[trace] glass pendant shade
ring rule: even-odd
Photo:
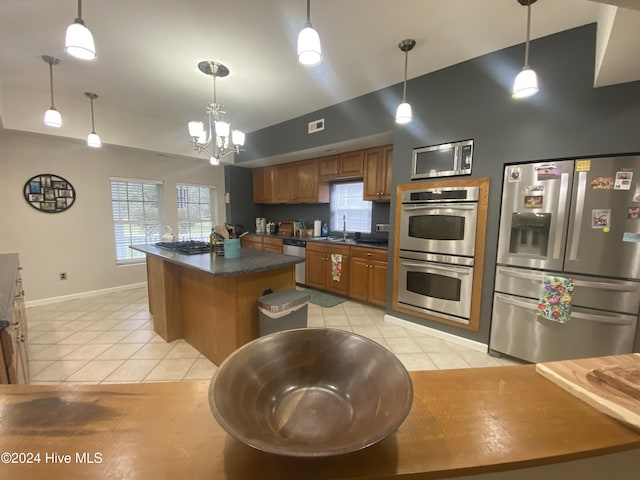
[[[319,35],[309,22],[300,32],[298,36],[297,47],[298,62],[305,66],[314,66],[319,64],[322,59],[321,48]]]
[[[98,134],[94,132],[92,132],[88,135],[87,140],[87,144],[89,147],[96,148],[100,148],[102,144],[101,145],[101,140]]]
[[[83,24],[81,20],[77,19],[75,20],[77,21],[67,27],[65,41],[65,51],[72,56],[84,60],[92,60],[97,58],[94,40],[92,35],[88,28]]]
[[[222,121],[216,121],[215,124],[215,132],[217,137],[223,137],[227,138],[229,135],[230,128],[230,124],[226,122]]]
[[[204,127],[203,122],[199,121],[192,121],[188,122],[188,129],[190,137],[199,138],[203,135],[204,131]]]
[[[396,113],[395,122],[399,124],[405,124],[411,122],[412,118],[412,110],[410,104],[406,102],[402,102],[398,107]]]
[[[526,98],[539,92],[537,76],[534,70],[526,66],[517,76],[514,83],[512,98]]]
[[[213,156],[211,156],[210,159],[210,165],[215,166],[219,165],[219,159]]]
[[[51,108],[45,112],[44,121],[45,125],[58,128],[62,126],[62,120],[61,115],[55,108]]]
[[[231,133],[231,137],[233,145],[243,146],[245,142],[245,133],[239,130],[233,130]]]

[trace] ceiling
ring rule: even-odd
[[[196,65],[203,60],[215,60],[229,67],[230,75],[217,81],[218,101],[224,105],[233,128],[251,132],[403,81],[404,54],[397,48],[400,40],[413,37],[418,44],[409,55],[409,79],[525,41],[526,9],[513,0],[314,0],[311,5],[311,22],[322,38],[323,64],[308,69],[297,64],[295,53],[296,36],[306,20],[305,0],[84,0],[82,18],[95,37],[98,59],[92,62],[79,61],[63,53],[64,31],[77,15],[76,0],[0,0],[0,122],[5,129],[84,139],[91,128],[90,105],[83,92],[95,92],[100,96],[95,102],[96,129],[103,142],[178,156],[198,156],[188,141],[186,121],[204,118],[205,105],[211,101],[211,78],[199,72]],[[598,21],[599,25],[595,86],[640,80],[640,66],[635,53],[640,50],[640,0],[610,0],[616,7],[589,0],[541,0],[532,6],[532,39]],[[55,129],[43,125],[42,116],[50,104],[48,66],[40,57],[49,54],[62,60],[54,69],[55,106],[63,116],[63,128]],[[530,62],[535,69],[536,51],[532,48]]]

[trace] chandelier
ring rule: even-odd
[[[208,126],[206,130],[204,123],[200,121],[188,121],[188,129],[196,150],[209,156],[211,165],[219,165],[220,159],[228,155],[240,152],[245,140],[245,134],[239,130],[230,130],[230,124],[224,120],[225,112],[222,105],[217,102],[216,89],[216,77],[226,77],[229,73],[228,67],[213,61],[202,61],[197,66],[202,73],[213,76],[213,101],[208,105],[206,110],[208,117]]]

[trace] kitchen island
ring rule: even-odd
[[[411,372],[415,398],[408,417],[394,434],[362,451],[335,457],[310,459],[282,457],[257,451],[228,436],[213,418],[208,405],[208,381],[115,385],[35,386],[0,386],[0,452],[9,452],[9,462],[0,464],[1,478],[55,479],[60,478],[125,479],[179,478],[229,480],[282,479],[425,479],[458,477],[496,480],[519,479],[636,479],[640,466],[640,433],[589,406],[538,374],[534,365],[518,366]]]
[[[228,355],[241,346],[259,336],[257,300],[268,289],[275,291],[295,288],[294,265],[305,259],[279,254],[241,248],[240,258],[231,259],[209,253],[190,255],[160,248],[154,245],[140,245],[131,248],[146,253],[149,309],[153,317],[155,331],[167,342],[183,338],[218,366]]]

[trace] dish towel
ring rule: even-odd
[[[342,254],[331,254],[331,270],[333,282],[334,281],[340,282],[341,278],[342,268]]]
[[[575,284],[575,280],[572,278],[553,276],[544,276],[541,288],[537,314],[543,318],[552,321],[560,323],[565,323],[570,319],[572,302],[572,297]]]

